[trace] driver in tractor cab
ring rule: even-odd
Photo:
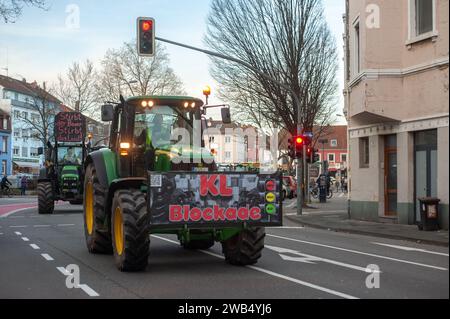
[[[81,162],[77,155],[75,153],[73,148],[68,148],[67,152],[63,159],[63,162],[68,163],[76,164],[77,165],[81,165]]]
[[[146,169],[153,169],[155,162],[155,146],[158,146],[158,142],[161,140],[162,130],[163,118],[161,114],[156,114],[152,124],[154,125],[150,129],[144,121],[143,125],[143,129],[140,135],[135,138],[136,145],[142,149],[144,153],[144,160]]]

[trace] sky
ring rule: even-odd
[[[204,48],[203,38],[206,32],[206,23],[210,8],[211,0],[131,0],[127,1],[111,0],[48,0],[49,9],[45,11],[35,8],[25,7],[22,16],[13,24],[0,23],[0,74],[6,75],[4,68],[8,68],[9,76],[20,79],[25,78],[29,82],[34,81],[52,83],[57,79],[58,74],[63,74],[73,62],[89,59],[98,63],[109,48],[119,48],[123,43],[136,37],[136,18],[140,16],[154,17],[156,21],[156,34],[160,37]],[[210,103],[222,103],[213,96],[218,86],[209,74],[210,61],[204,54],[172,46],[166,45],[171,61],[171,66],[184,83],[185,89],[189,95],[201,97],[203,86],[209,85],[213,88]],[[342,35],[344,31],[342,15],[345,11],[345,0],[324,0],[326,19],[335,38],[339,52],[340,69],[338,74],[340,102],[336,106],[337,114],[342,114],[343,106],[342,92],[344,79],[343,70],[343,44]]]

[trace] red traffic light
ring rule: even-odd
[[[143,21],[142,24],[142,30],[145,32],[149,31],[152,27],[152,21],[150,20],[146,21]]]
[[[305,139],[301,136],[297,136],[295,140],[296,144],[301,145],[303,144],[304,140]]]

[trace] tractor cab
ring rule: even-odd
[[[115,107],[108,105],[103,106],[102,113],[102,120],[113,122],[110,142],[111,146],[120,157],[118,163],[123,176],[134,177],[145,177],[147,170],[164,172],[171,171],[214,170],[214,157],[210,150],[206,149],[201,138],[203,131],[206,127],[206,121],[202,116],[204,111],[202,107],[204,103],[200,99],[189,97],[146,96],[148,97],[134,97],[127,100]]]
[[[56,158],[58,175],[60,177],[58,181],[60,186],[62,197],[67,200],[76,200],[76,197],[82,194],[82,188],[80,178],[82,173],[83,153],[83,147],[78,145],[60,145],[57,150],[57,160]]]

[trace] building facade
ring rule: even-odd
[[[328,171],[330,175],[338,180],[346,176],[348,158],[347,131],[347,125],[338,125],[336,126],[330,126],[322,129],[318,128],[314,130],[315,136],[318,136],[320,131],[320,138],[316,138],[315,147],[318,151],[320,162],[327,161]]]
[[[43,143],[35,126],[29,124],[33,123],[39,126],[39,122],[42,122],[42,116],[39,112],[38,109],[43,102],[41,97],[45,98],[46,107],[56,113],[60,104],[58,100],[43,90],[35,83],[29,83],[24,80],[20,81],[12,78],[0,75],[0,109],[11,115],[11,133],[12,173],[17,174],[21,173],[28,174],[38,174],[43,162],[43,157],[38,154],[38,148],[43,147]],[[51,126],[48,130],[52,130]]]
[[[422,197],[436,197],[441,200],[439,210],[441,227],[448,230],[449,194],[448,190],[449,134],[448,76],[449,54],[449,0],[346,0],[345,29],[345,110],[349,125],[349,150],[350,210],[352,218],[375,221],[382,221],[406,224],[416,224],[420,219],[418,199]]]
[[[12,162],[11,139],[11,119],[10,114],[0,109],[0,144],[1,142],[0,149],[0,176],[7,175],[12,175]]]

